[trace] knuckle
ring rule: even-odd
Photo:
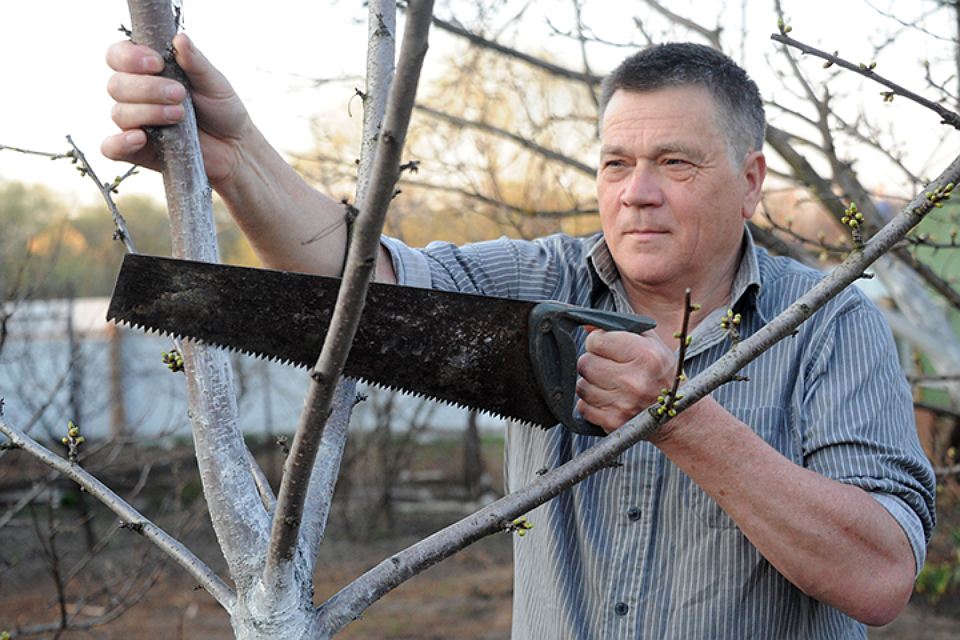
[[[111,111],[111,118],[114,123],[122,127],[123,125],[123,119],[125,114],[125,110],[122,104],[117,103],[112,106]]]

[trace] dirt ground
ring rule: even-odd
[[[434,567],[387,595],[337,637],[348,639],[433,640],[493,640],[509,638],[512,589],[510,538],[505,535],[485,539],[462,553]],[[170,638],[180,640],[227,640],[232,637],[228,619],[211,597],[196,591],[190,577],[176,568],[168,570],[138,605],[114,621],[91,632],[68,632],[60,638],[98,638],[109,640],[136,638]],[[48,572],[36,570],[29,579],[24,571],[4,572],[0,578],[0,630],[55,619],[55,597]],[[347,540],[332,540],[323,550],[316,588],[318,600],[324,599],[376,562],[415,541],[410,537],[359,545]],[[870,629],[871,639],[954,640],[960,637],[960,618],[913,603],[895,622],[881,629]],[[960,609],[947,603],[940,608]]]
[[[511,536],[504,534],[489,537],[405,583],[368,609],[360,619],[346,627],[337,638],[403,640],[492,640],[509,638],[512,594]],[[84,560],[84,531],[80,528],[62,528],[55,538],[40,546],[37,533],[60,520],[66,522],[71,510],[64,508],[51,512],[41,509],[0,529],[0,629],[12,632],[39,623],[56,622],[59,610],[50,556],[52,550],[60,560],[55,570],[64,576]],[[176,640],[225,640],[233,638],[228,618],[212,598],[199,590],[184,571],[159,558],[163,570],[139,603],[109,623],[88,631],[40,634],[28,637],[117,640],[135,638],[168,638]],[[109,613],[109,598],[137,592],[145,583],[158,552],[138,536],[119,530],[103,553],[69,584],[63,601],[89,617]],[[361,542],[346,531],[331,528],[319,558],[315,600],[319,603],[381,560],[454,519],[453,515],[432,516],[402,515],[393,535],[376,537],[372,542]],[[870,639],[960,640],[960,596],[947,596],[934,608],[917,596],[900,617],[887,627],[869,630]],[[222,576],[225,572],[205,515],[196,515],[181,539]],[[436,468],[454,456],[438,448],[426,464]],[[102,513],[97,516],[98,536],[114,525],[111,515]],[[144,495],[141,500],[155,501],[170,493],[169,487],[156,487],[154,495]],[[188,482],[178,489],[182,497],[200,490]],[[160,522],[168,530],[175,533],[178,521]],[[202,514],[202,498],[197,498],[194,513]],[[103,593],[103,584],[109,585],[109,594]],[[485,459],[498,460],[492,452]],[[144,569],[135,565],[144,559]]]
[[[512,589],[510,539],[505,535],[487,539],[409,581],[375,604],[338,636],[347,639],[464,639],[493,640],[509,637]],[[182,571],[175,568],[168,571],[135,608],[93,632],[70,632],[59,636],[64,639],[95,637],[110,640],[137,638],[158,638],[226,640],[233,637],[227,616],[211,597],[195,590],[195,583]],[[10,631],[36,623],[56,620],[56,595],[48,572],[41,570],[27,571],[23,569],[0,574],[0,629]],[[318,601],[325,599],[358,575],[390,554],[414,542],[414,537],[360,545],[345,541],[333,541],[326,545],[321,556],[316,588]],[[92,606],[89,612],[96,614],[99,610]]]

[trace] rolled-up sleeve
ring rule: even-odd
[[[809,379],[804,394],[801,433],[805,466],[832,479],[864,489],[899,522],[913,549],[918,571],[923,566],[926,550],[935,522],[935,476],[918,440],[910,390],[899,364],[893,338],[880,312],[871,303],[858,298],[841,309],[820,337],[804,375]]]

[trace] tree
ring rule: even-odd
[[[326,345],[315,369],[307,409],[286,467],[279,497],[275,499],[252,460],[236,427],[229,368],[218,353],[188,343],[183,345],[197,453],[210,512],[235,588],[231,588],[178,543],[116,497],[83,470],[47,452],[12,426],[0,423],[9,443],[68,475],[110,506],[133,528],[178,560],[229,612],[238,638],[327,636],[336,632],[387,591],[422,569],[490,533],[515,528],[514,520],[589,474],[606,467],[621,452],[650,434],[666,419],[652,413],[616,433],[566,465],[545,474],[537,482],[389,558],[316,609],[311,601],[310,578],[323,532],[353,394],[349,385],[335,387],[350,339]],[[351,336],[371,273],[372,252],[400,170],[400,156],[432,8],[430,1],[409,3],[405,40],[389,101],[377,74],[391,75],[393,55],[388,44],[395,28],[391,3],[370,3],[371,65],[364,104],[370,115],[357,199],[361,213],[355,224],[344,290],[334,323],[344,322],[346,335]],[[790,333],[824,302],[860,277],[870,264],[895,247],[926,214],[949,199],[960,172],[958,158],[884,227],[850,245],[850,256],[819,285],[761,331],[739,343],[715,365],[686,384],[683,398],[669,403],[669,413],[681,411],[733,377],[744,364]],[[193,133],[181,141],[170,131],[155,134],[165,143],[166,174],[175,255],[215,261],[212,211]],[[132,3],[135,38],[145,34],[156,49],[165,51],[172,36],[172,20],[165,2]],[[436,25],[542,69],[595,88],[597,78],[590,70],[574,72],[500,45],[449,23],[434,20]],[[842,217],[859,219],[845,202]],[[864,200],[857,200],[867,217],[874,215]],[[836,195],[827,196],[829,189],[819,191],[836,208]],[[140,8],[155,11],[154,18],[139,14]],[[834,177],[838,182],[847,175],[841,166]],[[370,150],[375,140],[379,149],[374,162]],[[542,146],[532,151],[543,156],[550,150]],[[782,27],[780,37],[796,47]],[[578,38],[589,32],[578,23]],[[323,425],[333,402],[333,417]],[[380,126],[376,112],[386,113]]]

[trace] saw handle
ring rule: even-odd
[[[598,426],[591,423],[575,412],[578,350],[575,335],[581,326],[590,326],[611,331],[625,331],[640,334],[654,328],[657,324],[651,318],[586,308],[558,302],[544,302],[538,304],[531,310],[529,318],[529,342],[530,358],[538,387],[551,412],[561,424],[574,433],[595,436],[603,436],[607,433]]]

